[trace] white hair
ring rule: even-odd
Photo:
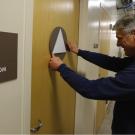
[[[132,32],[130,31],[135,30],[135,14],[129,14],[127,15],[126,15],[121,18],[117,21],[113,27],[113,30],[117,30],[122,29],[126,32]]]

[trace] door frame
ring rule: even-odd
[[[93,134],[95,129],[95,123],[96,105],[96,101],[91,100],[83,97],[77,93],[76,94],[76,98],[75,115],[75,126],[74,133],[77,134]],[[79,43],[78,47],[82,49],[84,49],[88,48],[89,43],[89,39],[88,34],[89,33],[88,28],[88,14],[89,16],[88,7],[88,0],[80,0],[80,13],[79,30]],[[82,76],[87,77],[87,75],[86,71],[83,70],[87,68],[87,66],[84,60],[82,62],[81,58],[78,58],[78,61],[77,70]]]
[[[30,129],[31,113],[31,77],[32,73],[31,75],[32,68],[31,70],[32,64],[32,38],[33,22],[33,7],[34,0],[24,0],[24,4],[25,8],[24,13],[24,32],[23,30],[24,36],[23,34],[24,38],[24,60],[23,58],[24,71],[23,78],[24,78],[23,82],[24,84],[22,96],[22,110],[21,119],[22,117],[21,124],[21,133],[24,134],[28,134],[30,133]]]

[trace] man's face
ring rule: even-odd
[[[125,52],[126,55],[129,56],[135,56],[135,31],[130,32],[132,33],[127,33],[122,30],[117,30],[116,32],[117,42],[117,46],[119,46],[123,48]]]

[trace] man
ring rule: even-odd
[[[77,55],[82,57],[88,61],[89,61],[101,67],[112,71],[117,72],[115,76],[116,77],[110,77],[102,78],[95,80],[89,80],[79,75],[72,70],[63,63],[60,58],[56,57],[53,55],[49,63],[50,67],[55,70],[59,71],[64,80],[75,90],[83,96],[87,98],[101,100],[114,100],[116,101],[114,109],[114,113],[112,125],[112,133],[115,134],[131,134],[129,133],[135,134],[135,30],[135,16],[133,15],[126,15],[118,21],[117,22],[114,27],[114,30],[116,30],[116,36],[118,40],[117,42],[117,46],[124,48],[125,53],[128,57],[123,58],[119,58],[107,56],[105,55],[78,49],[74,44],[69,43],[69,47],[71,52],[76,53]]]

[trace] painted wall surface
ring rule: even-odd
[[[27,83],[26,75],[30,81],[30,72],[31,60],[30,62],[31,54],[30,52],[31,48],[31,41],[28,39],[31,39],[31,35],[30,37],[31,31],[27,33],[31,28],[32,25],[31,22],[32,11],[31,13],[32,5],[32,1],[30,0],[29,1],[23,0],[0,0],[0,31],[6,32],[17,33],[18,35],[18,44],[17,65],[17,79],[3,83],[0,83],[0,134],[17,134],[21,133],[26,132],[28,133],[29,127],[29,119],[30,119],[29,115],[30,113],[28,109],[29,109],[30,102],[28,101],[26,105],[25,103],[27,100],[27,96],[31,95],[27,93],[29,92],[30,94],[30,84],[29,80]],[[26,57],[25,57],[27,53],[29,54],[27,58],[28,61],[26,63]],[[28,23],[30,24],[26,25],[26,23],[27,19],[29,20]],[[27,75],[24,73],[26,73],[25,69],[27,69]],[[28,9],[26,5],[30,5]],[[27,18],[29,15],[29,19]],[[25,50],[27,47],[27,51]],[[23,118],[25,117],[26,119]],[[27,123],[26,121],[27,118]]]
[[[110,27],[110,17],[107,11],[102,7],[101,6],[100,13],[100,53],[104,54],[109,55],[110,47],[110,41],[111,35],[111,31],[109,25]],[[98,132],[98,130],[99,130],[102,123],[105,117],[106,113],[106,101],[97,101],[97,105],[96,118],[96,132]],[[105,77],[109,76],[108,75],[108,70],[106,70],[102,68],[100,68],[99,71],[99,76],[100,78]]]
[[[118,56],[120,52],[119,53],[120,49],[121,48],[117,47],[117,42],[116,35],[115,31],[111,31],[111,37],[110,44],[110,48],[109,55],[112,56],[118,57]],[[108,74],[109,76],[113,76],[117,73],[110,71],[109,71]]]
[[[66,84],[60,76],[58,72],[51,71],[48,67],[48,63],[50,59],[49,46],[49,40],[51,33],[55,27],[60,26],[64,28],[67,34],[68,40],[74,41],[78,41],[79,16],[79,0],[34,0],[34,18],[33,23],[34,21],[33,34],[33,58],[32,63],[33,61],[32,68],[32,107],[31,128],[36,127],[37,122],[40,118],[44,125],[38,133],[62,134],[63,133],[68,134],[74,132],[75,116],[75,92],[71,88],[71,87]],[[72,53],[67,53],[64,59],[64,61],[67,65],[76,70],[77,57],[71,54]]]
[[[98,52],[99,50],[99,48],[94,48],[94,43],[98,44],[99,36],[99,13],[100,5],[99,0],[83,0],[81,1],[80,2],[80,20],[79,39],[79,48],[90,51],[93,51]],[[78,134],[93,134],[94,132],[95,123],[96,105],[96,101],[84,98],[78,94],[77,93],[76,100],[76,106],[75,133]],[[91,63],[79,57],[78,58],[78,72],[84,76],[89,79],[94,79],[98,78],[98,67]]]

